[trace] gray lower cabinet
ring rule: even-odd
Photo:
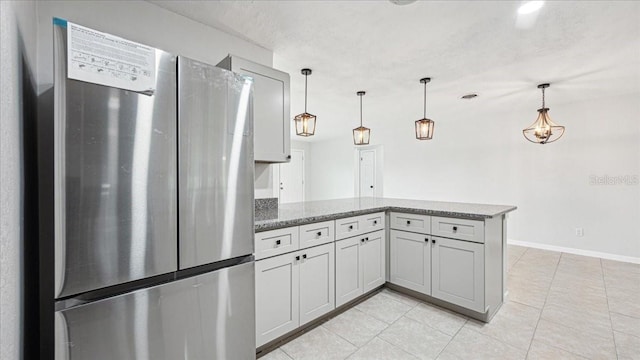
[[[385,234],[383,230],[341,240],[335,242],[336,274],[336,307],[340,306],[358,297],[363,294],[384,284],[386,275],[385,272],[386,265],[385,240]]]
[[[296,259],[296,253],[290,253],[255,262],[256,300],[256,346],[258,347],[297,328],[299,324],[299,268]]]
[[[431,250],[430,235],[421,234],[395,230],[390,230],[390,282],[397,285],[428,295],[431,295]]]
[[[335,305],[334,245],[331,243],[256,261],[256,348],[263,345],[334,309]]]
[[[334,254],[334,248],[333,244],[328,244],[299,251],[301,258],[299,265],[299,297],[300,325],[303,325],[316,318],[327,313],[335,308],[335,277]]]
[[[261,162],[274,163],[289,162],[291,157],[290,144],[290,125],[291,121],[290,114],[290,78],[289,74],[239,57],[230,55],[220,62],[218,66],[249,77],[253,78],[253,106],[254,128],[254,140],[255,162]]]
[[[485,313],[484,245],[479,243],[449,239],[437,237],[433,237],[432,258],[432,277],[431,296],[478,312]]]
[[[361,247],[361,258],[360,262],[362,267],[363,287],[363,292],[366,293],[384,284],[386,280],[386,276],[385,271],[386,267],[385,244],[385,235],[384,231],[379,231],[368,234],[365,234],[365,241]]]
[[[395,284],[450,303],[482,313],[485,313],[485,287],[484,244],[427,235],[395,230],[390,230],[390,282]]]

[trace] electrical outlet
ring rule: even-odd
[[[575,231],[576,236],[579,237],[583,237],[584,235],[584,229],[582,228],[576,228]]]

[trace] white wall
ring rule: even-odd
[[[544,145],[528,143],[520,131],[535,120],[537,103],[526,107],[515,103],[511,109],[496,113],[484,112],[482,103],[447,110],[431,115],[436,122],[434,139],[430,141],[415,141],[411,114],[396,111],[392,104],[384,104],[388,107],[379,117],[391,114],[392,121],[378,121],[378,126],[372,126],[372,144],[385,144],[384,196],[389,197],[517,205],[519,209],[509,217],[508,238],[521,241],[640,258],[640,185],[590,185],[590,176],[640,176],[640,104],[637,93],[626,96],[567,104],[554,104],[552,97],[548,99],[551,106],[550,115],[555,121],[567,127],[564,137],[556,143]],[[323,199],[353,196],[353,168],[351,134],[347,131],[342,138],[312,144],[310,198]],[[577,237],[574,230],[579,227],[584,228],[584,237]],[[403,117],[409,119],[403,122],[396,120]],[[316,164],[332,164],[323,167]]]
[[[327,141],[310,143],[310,151],[308,155],[307,190],[306,196],[307,200],[319,200],[354,197],[354,147],[351,132],[347,131],[345,136]]]
[[[38,55],[38,77],[42,91],[49,87],[52,82],[52,18],[57,17],[155,47],[174,53],[215,65],[227,55],[231,53],[268,66],[272,66],[273,56],[271,51],[164,9],[151,3],[143,1],[40,1],[38,5]]]
[[[24,118],[22,93],[23,89],[35,87],[35,84],[25,84],[34,80],[23,77],[23,64],[28,67],[28,72],[35,73],[36,50],[36,6],[34,2],[24,1],[0,1],[0,179],[0,359],[21,359],[22,330],[21,319],[23,312],[21,305],[21,291],[22,241],[23,226],[22,211],[23,173],[21,141]]]
[[[255,163],[255,198],[261,199],[268,198],[279,197],[279,164],[275,164]],[[309,200],[309,186],[307,186],[309,177],[309,171],[311,171],[308,158],[308,154],[310,153],[310,143],[291,139],[291,149],[305,150],[305,162],[304,166],[305,176],[305,199]]]

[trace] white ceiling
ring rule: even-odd
[[[532,122],[541,99],[537,83],[551,82],[547,97],[549,107],[565,103],[640,92],[640,1],[547,1],[541,10],[534,14],[518,17],[517,10],[522,1],[419,1],[402,7],[383,0],[373,1],[151,1],[159,6],[253,42],[274,52],[274,66],[291,74],[292,116],[303,111],[304,77],[299,73],[302,67],[310,67],[308,111],[318,116],[318,133],[308,141],[317,141],[343,135],[358,125],[358,90],[368,91],[364,99],[364,125],[374,128],[382,122],[411,122],[422,117],[422,86],[418,80],[429,75],[433,80],[428,86],[427,116],[437,121],[456,121],[454,109],[472,106],[482,112],[492,112],[504,109],[531,109]],[[475,100],[460,100],[460,96],[473,92],[480,94]]]

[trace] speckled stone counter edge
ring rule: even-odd
[[[273,209],[277,209],[278,207],[278,198],[261,198],[259,199],[255,199],[255,211],[260,211]]]
[[[306,217],[294,219],[278,221],[268,222],[269,220],[260,221],[255,224],[255,232],[260,232],[288,227],[338,219],[348,217],[386,211],[438,216],[461,218],[475,220],[482,220],[502,215],[517,209],[515,206],[508,208],[501,212],[491,215],[484,215],[464,213],[451,212],[423,209],[409,208],[389,206],[380,206],[382,207],[334,213],[325,215]]]

